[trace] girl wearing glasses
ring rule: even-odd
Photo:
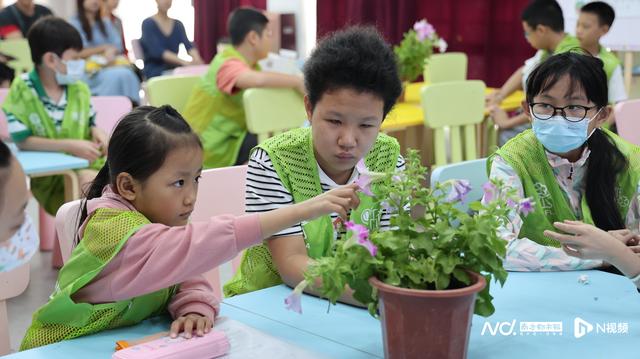
[[[502,180],[508,186],[516,189],[520,196],[533,198],[534,210],[525,217],[519,217],[514,210],[509,224],[500,230],[500,234],[508,243],[504,266],[509,271],[549,271],[591,269],[603,266],[603,260],[616,266],[625,274],[632,277],[640,273],[640,262],[628,245],[636,244],[640,214],[638,191],[640,176],[640,149],[601,127],[611,112],[608,102],[607,80],[601,61],[595,57],[569,52],[552,56],[533,71],[527,82],[526,100],[522,107],[532,123],[532,129],[525,131],[508,142],[489,159],[490,177]],[[568,236],[555,233],[557,229],[572,234]],[[597,248],[611,249],[616,255],[602,250]],[[618,257],[624,258],[624,263],[617,261]],[[637,269],[631,263],[637,261]]]

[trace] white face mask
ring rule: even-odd
[[[67,73],[65,74],[56,71],[55,75],[57,83],[60,85],[66,85],[71,84],[84,79],[85,71],[85,60],[81,59],[77,60],[67,60],[69,61],[60,60],[67,66]]]
[[[25,219],[20,227],[12,237],[8,240],[0,243],[0,272],[7,272],[29,261],[38,248],[39,242],[38,236],[29,216],[25,214]]]

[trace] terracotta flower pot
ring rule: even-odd
[[[471,319],[473,314],[476,294],[484,288],[486,284],[485,278],[475,273],[470,273],[473,279],[473,284],[460,289],[444,290],[420,290],[400,288],[386,284],[373,277],[369,279],[370,284],[378,289],[379,305],[385,352],[385,358],[393,359],[398,358],[447,359],[466,358]]]

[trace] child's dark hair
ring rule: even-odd
[[[110,184],[114,185],[118,174],[124,172],[128,173],[135,179],[139,181],[145,181],[162,166],[167,156],[171,150],[184,146],[197,146],[202,148],[199,138],[180,114],[168,104],[158,108],[151,106],[144,106],[138,107],[122,118],[113,131],[109,141],[107,161],[97,175],[86,194],[87,200],[100,197],[105,186]],[[80,223],[85,219],[87,214],[85,204]]]
[[[63,19],[51,16],[46,16],[36,21],[29,30],[27,37],[31,53],[32,62],[36,65],[40,65],[44,54],[48,52],[52,52],[61,57],[64,51],[69,49],[82,50],[83,46],[82,38],[77,30],[70,24]]]
[[[15,76],[15,70],[4,63],[0,63],[0,83],[7,81],[10,83],[12,82]]]
[[[93,41],[93,31],[86,13],[84,6],[84,0],[77,0],[77,14],[81,24],[82,29],[88,41]],[[106,28],[101,16],[101,11],[98,11],[93,19],[98,26],[101,33],[105,36],[107,36]]]
[[[399,78],[395,54],[374,27],[355,26],[331,34],[322,40],[314,50],[304,67],[304,80],[312,110],[326,92],[342,88],[349,88],[359,92],[370,93],[380,97],[384,103],[383,116],[391,110],[402,90],[402,85]]]
[[[4,187],[6,183],[8,176],[8,169],[11,165],[12,158],[12,154],[8,146],[4,142],[0,140],[0,193],[5,193],[4,192]],[[4,194],[0,196],[0,198],[5,197]],[[2,206],[2,201],[0,201],[0,206]]]
[[[564,32],[564,21],[562,9],[558,3],[554,0],[532,0],[523,11],[521,15],[521,20],[527,23],[534,30],[540,25],[547,26],[555,32]]]
[[[267,17],[260,11],[252,8],[237,8],[229,15],[227,27],[232,46],[237,46],[241,44],[250,31],[254,31],[261,36],[269,21]]]
[[[608,4],[604,2],[600,1],[596,1],[588,3],[581,8],[580,11],[585,13],[589,13],[593,14],[597,16],[600,26],[606,25],[611,27],[614,21],[615,17],[615,12],[613,8]]]
[[[625,228],[625,224],[619,211],[616,192],[616,183],[618,175],[629,168],[629,162],[604,131],[595,130],[588,140],[587,145],[590,150],[586,179],[585,197],[595,224],[599,228],[605,230],[615,230]],[[569,89],[571,93],[582,90],[588,100],[594,103],[599,109],[608,105],[608,92],[606,75],[603,69],[603,62],[597,58],[590,55],[573,52],[567,52],[552,56],[542,63],[532,72],[527,81],[526,92],[526,99],[528,103],[532,103],[535,96],[546,91],[555,85],[561,78],[568,76],[571,83]]]

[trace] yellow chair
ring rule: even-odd
[[[476,79],[469,81],[462,81],[438,83],[425,86],[421,91],[421,104],[423,109],[426,127],[433,129],[434,135],[435,166],[439,166],[478,158],[476,126],[483,121],[485,106],[485,83]],[[450,152],[450,161],[447,160],[447,153]],[[451,150],[447,150],[447,141]],[[445,134],[448,129],[449,135]]]
[[[425,65],[423,74],[425,83],[430,84],[454,81],[463,81],[467,79],[467,54],[460,52],[452,52],[450,53],[434,54],[429,58],[425,60]]]
[[[8,66],[12,68],[16,71],[16,75],[22,73],[31,71],[33,68],[33,64],[29,45],[27,39],[13,39],[9,40],[0,41],[0,52],[4,54],[9,55],[16,59],[8,62]]]
[[[169,75],[167,76],[160,76],[151,78],[147,83],[147,95],[149,104],[153,106],[161,106],[167,104],[175,108],[179,113],[183,112],[193,88],[202,77],[195,75],[183,76]]]
[[[302,126],[307,117],[302,96],[292,89],[261,88],[247,89],[243,95],[243,99],[247,128],[249,132],[258,135],[258,141],[259,143],[274,135],[290,129]]]

